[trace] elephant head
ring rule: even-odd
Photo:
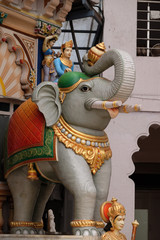
[[[53,126],[61,114],[67,122],[71,125],[85,129],[102,130],[107,126],[111,118],[117,115],[117,112],[114,107],[119,107],[124,102],[125,102],[130,95],[133,89],[135,80],[135,71],[133,62],[128,53],[118,50],[111,50],[103,54],[103,56],[92,66],[88,66],[86,55],[83,59],[84,69],[86,74],[78,72],[70,72],[63,75],[59,78],[58,87],[54,84],[50,82],[40,84],[36,89],[33,94],[32,100],[36,102],[40,110],[45,116],[47,126]],[[100,73],[112,66],[113,64],[115,68],[115,76],[113,81],[95,75]],[[106,101],[114,102],[113,106],[107,107]],[[97,111],[96,103],[99,103],[98,112]],[[61,99],[61,103],[60,104],[59,95]]]
[[[135,70],[133,61],[129,54],[123,51],[115,49],[109,51],[104,53],[101,57],[93,66],[89,66],[87,62],[88,60],[87,55],[84,56],[83,59],[84,70],[87,75],[91,76],[96,75],[101,73],[109,68],[114,65],[115,69],[115,75],[114,79],[111,84],[110,89],[108,89],[107,94],[108,92],[107,99],[114,100],[121,100],[123,104],[123,102],[125,102],[130,95],[133,89],[135,81]]]

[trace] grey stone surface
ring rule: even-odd
[[[86,236],[83,237],[83,236],[66,235],[24,235],[8,234],[0,234],[0,240],[23,240],[21,239],[26,240],[100,240],[100,237]]]

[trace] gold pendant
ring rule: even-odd
[[[36,170],[35,171],[33,163],[29,163],[28,168],[28,174],[27,178],[31,180],[37,180],[40,178],[38,178]]]

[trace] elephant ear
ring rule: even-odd
[[[41,82],[34,90],[32,96],[32,101],[36,103],[40,111],[41,112],[42,112],[45,118],[46,122],[46,126],[49,127],[55,124],[58,120],[61,114],[61,104],[59,98],[59,90],[56,84],[51,82]]]

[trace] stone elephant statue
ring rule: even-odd
[[[7,151],[5,163],[5,175],[14,200],[14,218],[11,224],[11,233],[32,234],[43,234],[43,225],[41,221],[46,203],[55,186],[56,182],[61,182],[74,195],[74,218],[70,225],[73,227],[73,234],[80,235],[100,235],[103,228],[99,211],[101,205],[107,198],[110,183],[111,171],[111,156],[112,154],[108,138],[104,130],[107,126],[112,118],[116,116],[120,112],[126,112],[127,106],[123,104],[130,95],[133,89],[135,80],[135,71],[133,62],[130,56],[125,52],[115,49],[107,52],[92,66],[87,66],[87,57],[85,56],[83,60],[85,73],[75,72],[70,72],[66,73],[59,78],[58,85],[51,82],[45,82],[41,83],[35,88],[31,99],[24,102],[14,113],[10,120],[8,131]],[[95,75],[100,73],[113,65],[115,66],[115,77],[113,81]]]

